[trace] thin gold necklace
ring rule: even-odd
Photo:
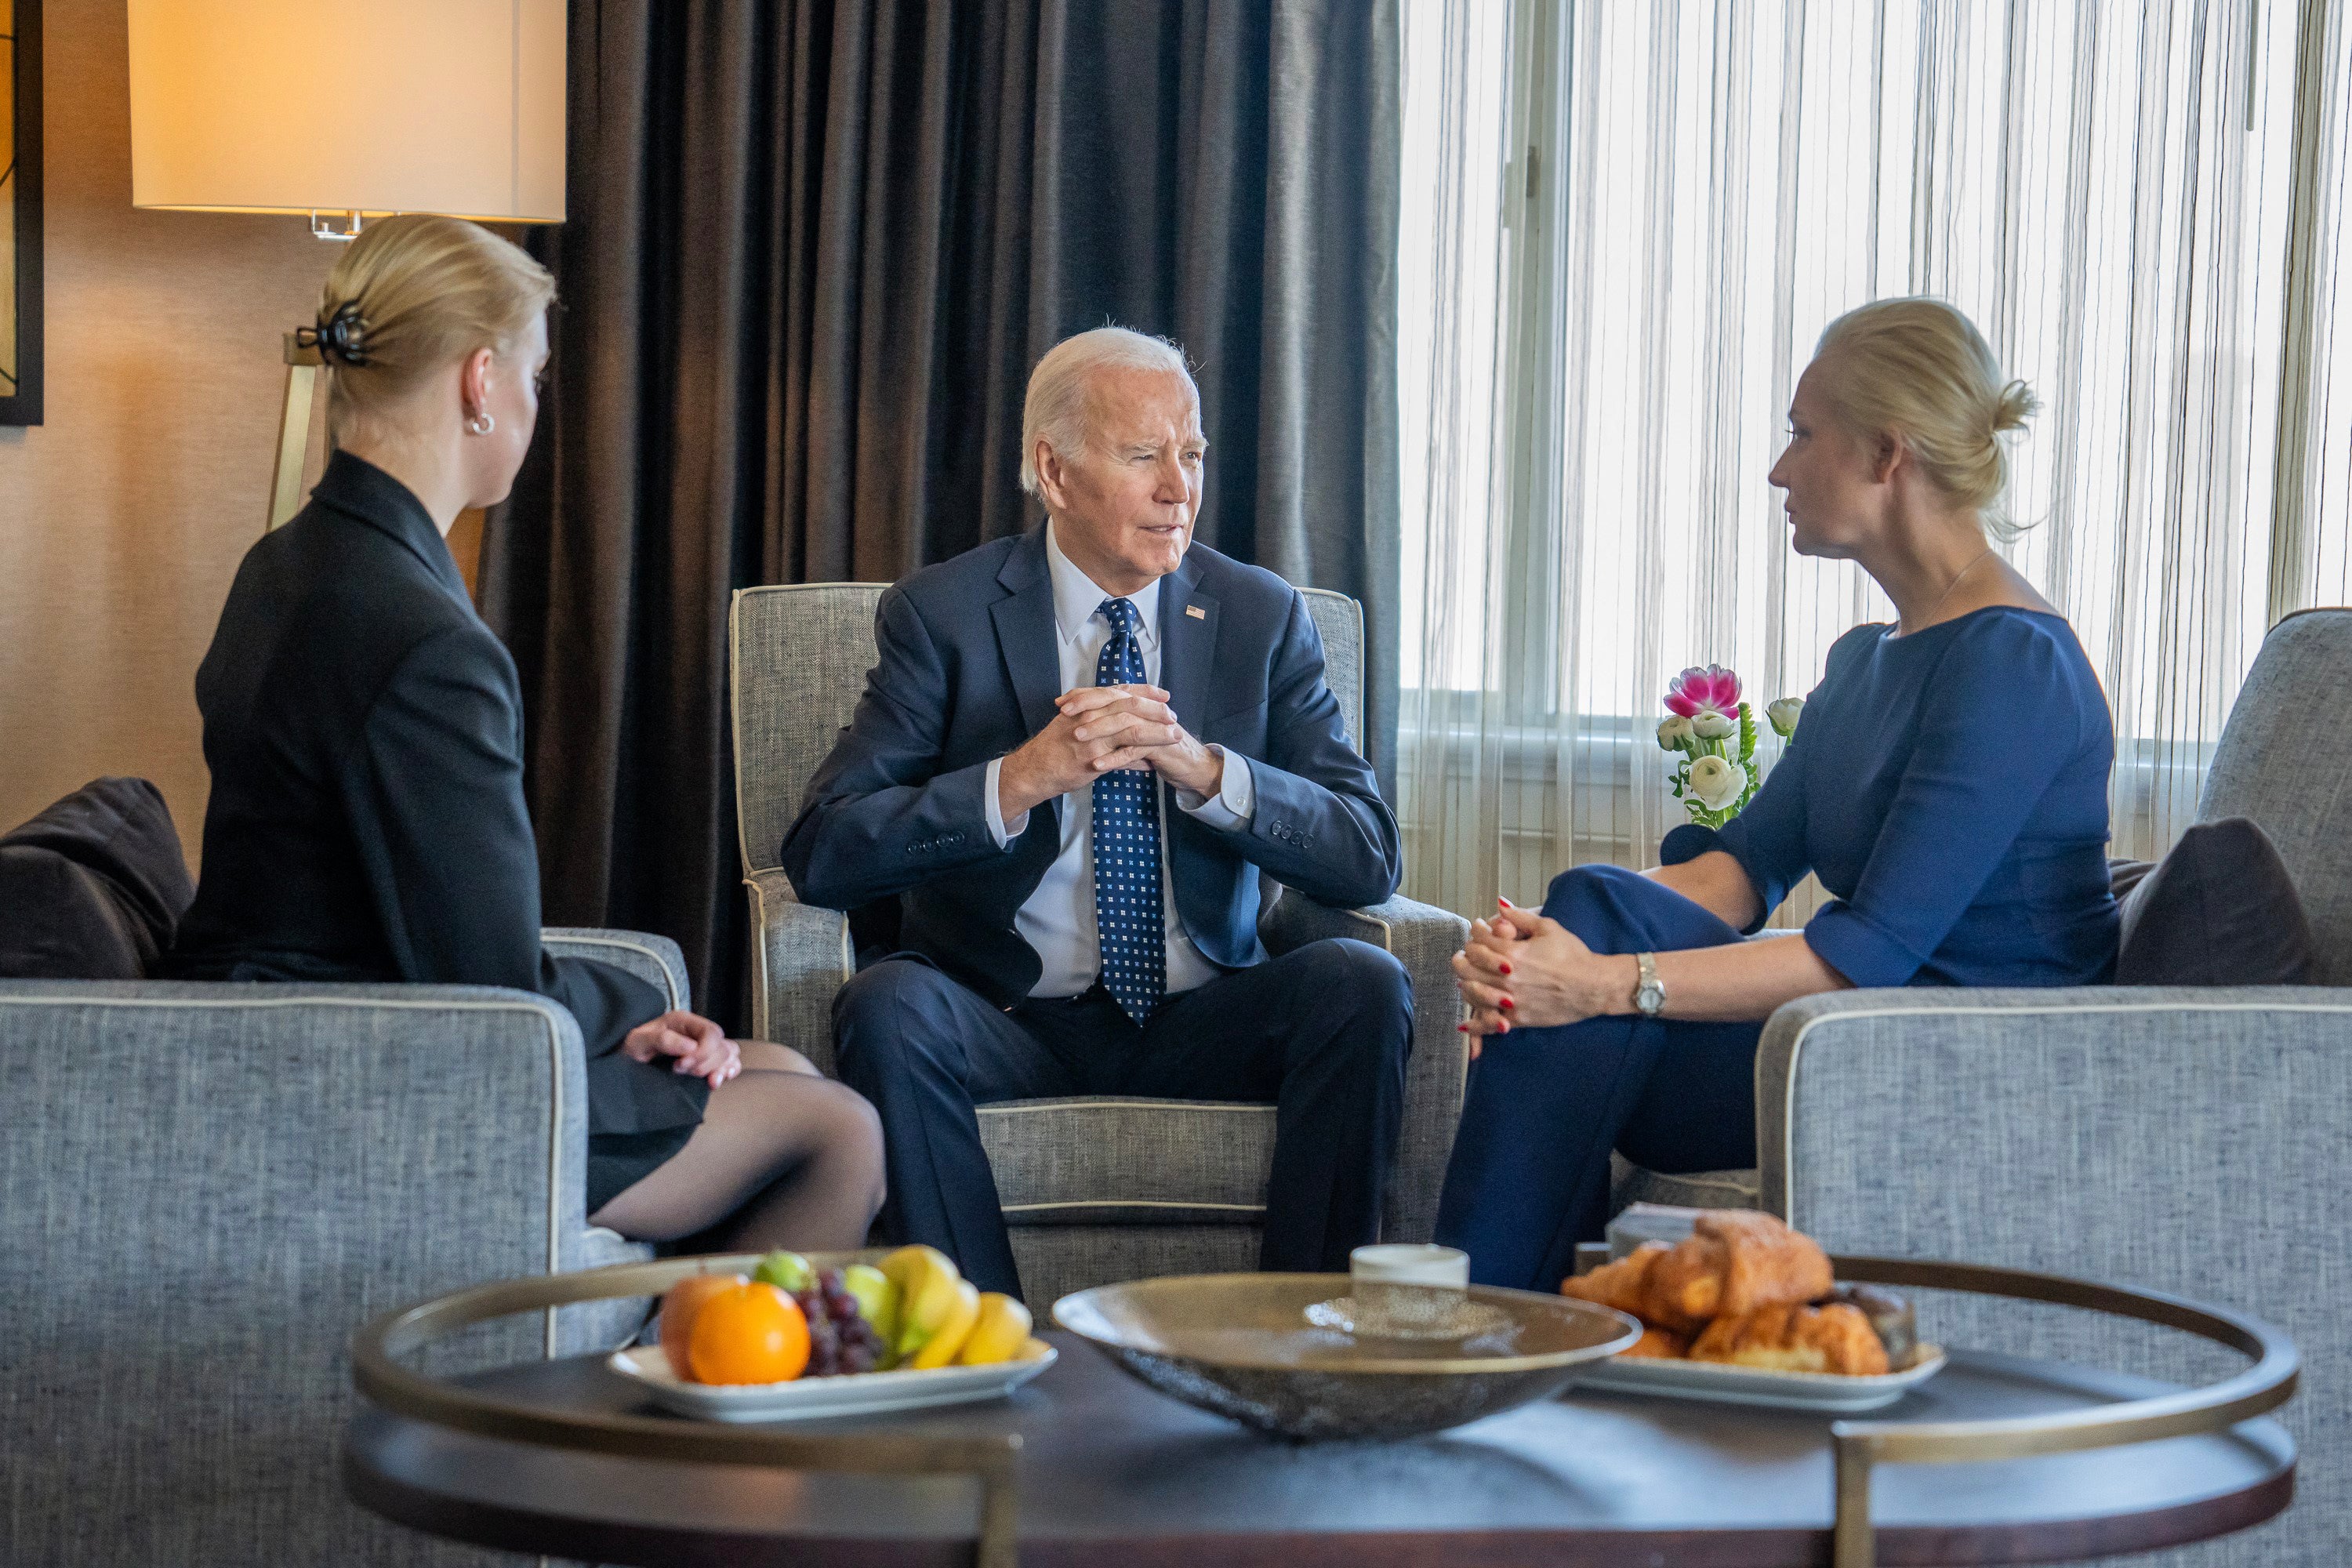
[[[1898,636],[1911,636],[1911,630],[1924,629],[1924,626],[1948,598],[1959,581],[1992,552],[1992,546],[1989,544],[1979,554],[1960,569],[1948,584],[1946,588],[1920,616],[1921,626],[1911,629],[1899,631]]]

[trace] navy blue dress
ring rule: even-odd
[[[2112,976],[2118,927],[2105,865],[2113,729],[2104,693],[2069,625],[2055,615],[1993,605],[1897,638],[1887,626],[1862,626],[1835,643],[1793,739],[1750,805],[1706,845],[1735,856],[1769,913],[1810,869],[1832,896],[1804,929],[1815,953],[1857,986],[2053,986],[2104,983]],[[1753,1058],[1762,1022],[1704,1023],[1621,1015],[1489,1037],[1474,1068],[1438,1220],[1438,1240],[1467,1250],[1475,1281],[1549,1290],[1572,1269],[1574,1243],[1599,1237],[1607,1216],[1610,1152],[1668,1173],[1754,1164]],[[1544,910],[1600,953],[1672,951],[1738,942],[1742,934],[1693,901],[1623,868],[1597,866],[1568,871],[1552,883]]]

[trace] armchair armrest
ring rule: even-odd
[[[1803,1228],[1824,1225],[1833,1246],[1963,1247],[1933,1254],[2028,1267],[2082,1263],[2042,1248],[2064,1246],[2050,1211],[2067,1205],[2104,1215],[2148,1202],[2152,1189],[2171,1188],[2163,1203],[2213,1213],[2216,1192],[2260,1178],[2225,1148],[2206,1146],[2224,1122],[2253,1117],[2264,1129],[2342,1100],[2317,1080],[2352,1080],[2352,989],[2299,987],[2109,987],[1859,990],[1809,996],[1782,1006],[1767,1021],[1755,1066],[1761,1205]],[[2032,1215],[1989,1212],[1984,1198],[2000,1188]],[[2000,1235],[2028,1242],[2033,1257],[2002,1250]],[[1909,1235],[1883,1234],[1898,1214]],[[2136,1270],[2117,1276],[2163,1286]]]
[[[2304,1393],[2281,1416],[2305,1451],[2312,1495],[2347,1496],[2340,1437],[2352,1394],[2339,1369],[2352,1364],[2352,1337],[2340,1306],[2348,1255],[2336,1209],[2348,1154],[2343,1107],[2352,1101],[2352,987],[1862,990],[1806,998],[1776,1011],[1760,1039],[1756,1081],[1763,1203],[1837,1252],[1965,1260],[2183,1292],[2242,1307],[2284,1329],[2305,1352]],[[2216,1367],[2182,1336],[2095,1314],[2020,1310],[2020,1303],[1938,1294],[1920,1313],[1937,1339],[2186,1382],[2210,1381]],[[2267,1561],[2331,1562],[2342,1554],[2294,1536],[2291,1519]],[[2334,1509],[2319,1517],[2332,1547],[2344,1517]]]
[[[1426,1241],[1433,1232],[1438,1199],[1460,1115],[1468,1064],[1467,1042],[1456,1028],[1461,1016],[1449,960],[1466,940],[1468,921],[1456,914],[1398,896],[1361,910],[1333,910],[1287,889],[1261,921],[1261,936],[1270,952],[1286,952],[1308,942],[1336,937],[1354,938],[1390,952],[1404,965],[1414,987],[1414,1019],[1396,1163],[1388,1187],[1382,1230],[1385,1240]]]
[[[668,937],[617,929],[542,927],[541,948],[554,956],[589,959],[611,964],[649,983],[666,994],[670,1009],[689,1009],[692,1005],[689,978],[679,945]]]
[[[757,870],[746,879],[751,918],[752,1002],[751,1034],[798,1049],[829,1077],[835,1071],[830,1014],[835,992],[855,973],[855,956],[845,912],[803,904],[782,869]]]

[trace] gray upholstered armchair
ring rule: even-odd
[[[1082,1098],[1001,1103],[982,1108],[979,1120],[1025,1287],[1035,1307],[1095,1283],[1162,1274],[1255,1268],[1274,1135],[1274,1107],[1219,1102]],[[877,652],[872,626],[881,584],[813,584],[748,589],[735,595],[730,628],[736,784],[741,852],[752,917],[752,1033],[797,1047],[831,1071],[831,1000],[855,967],[845,914],[802,904],[776,862],[809,779],[848,719]],[[1428,1237],[1461,1104],[1466,1058],[1448,960],[1467,934],[1463,918],[1397,897],[1373,909],[1338,910],[1285,893],[1262,920],[1263,941],[1276,952],[1324,936],[1352,936],[1393,952],[1412,977],[1418,998],[1398,1162],[1391,1175],[1382,1232],[1393,1240]],[[1361,608],[1343,595],[1306,591],[1325,648],[1328,679],[1354,736],[1361,734]]]
[[[0,1320],[11,1336],[0,1398],[9,1500],[0,1513],[0,1563],[82,1568],[144,1562],[195,1568],[253,1564],[464,1565],[485,1557],[387,1524],[345,1500],[334,1472],[339,1432],[354,1405],[344,1349],[354,1328],[394,1305],[489,1279],[647,1259],[652,1250],[587,1225],[583,1211],[586,1079],[578,1025],[562,1006],[535,994],[484,987],[0,980]],[[509,1320],[478,1331],[464,1351],[487,1362],[582,1352],[622,1343],[639,1328],[643,1304],[618,1300]],[[548,951],[616,963],[689,1005],[683,959],[668,939],[615,931],[548,931]]]

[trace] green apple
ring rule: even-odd
[[[775,1285],[788,1295],[796,1295],[811,1288],[814,1282],[814,1270],[807,1259],[797,1253],[779,1248],[765,1255],[754,1271],[753,1279]]]

